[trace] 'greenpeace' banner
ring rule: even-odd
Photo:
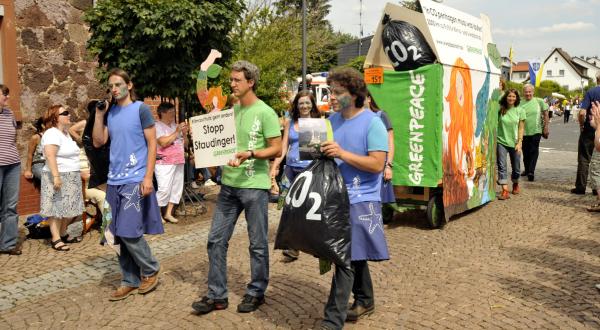
[[[219,166],[227,164],[228,160],[233,159],[236,152],[236,143],[234,114],[233,109],[229,109],[211,113],[190,118],[190,123],[192,134],[195,165],[196,168],[202,168],[215,166]]]
[[[442,177],[441,159],[442,155],[442,78],[443,70],[440,64],[425,65],[415,70],[398,72],[385,70],[384,75],[385,84],[369,84],[368,88],[379,107],[387,113],[390,118],[394,131],[395,152],[393,164],[393,185],[425,187],[437,187]]]

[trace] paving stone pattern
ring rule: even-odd
[[[348,324],[347,329],[600,329],[600,294],[593,286],[600,281],[600,215],[589,213],[583,208],[595,201],[591,195],[581,196],[570,194],[576,168],[576,153],[550,150],[541,153],[536,182],[523,182],[523,193],[506,201],[496,201],[455,218],[442,230],[427,230],[423,212],[412,212],[399,215],[385,228],[392,260],[370,264],[376,295],[376,313],[354,324]],[[242,298],[249,274],[248,242],[244,219],[240,220],[230,243],[228,266],[230,308],[203,316],[193,315],[190,304],[205,292],[208,266],[205,246],[214,200],[213,196],[207,216],[186,218],[176,225],[168,224],[166,235],[150,237],[151,246],[161,261],[163,270],[160,284],[156,291],[147,295],[136,295],[119,302],[108,302],[107,297],[120,282],[115,254],[97,244],[98,233],[93,233],[67,253],[53,251],[42,240],[25,241],[23,256],[0,256],[0,329],[104,329],[121,328],[158,329],[313,329],[319,326],[332,275],[319,276],[317,259],[303,254],[297,262],[284,263],[279,251],[271,251],[270,283],[265,304],[255,313],[237,314],[235,308]],[[270,209],[270,242],[273,243],[279,217],[278,211]]]

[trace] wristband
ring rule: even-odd
[[[250,157],[248,158],[253,159],[255,155],[254,156],[254,151],[253,150],[249,150],[250,154]]]
[[[393,164],[391,163],[387,163],[386,166],[390,168],[393,168]]]

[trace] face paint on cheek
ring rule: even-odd
[[[128,90],[128,86],[126,85],[122,85],[124,86],[119,87],[119,97],[122,98],[126,97],[128,95],[129,91]]]
[[[352,100],[350,95],[345,95],[337,98],[337,100],[339,104],[341,109],[345,109],[349,107],[350,107],[351,103]]]

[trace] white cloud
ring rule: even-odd
[[[596,26],[592,23],[578,21],[573,23],[560,23],[554,24],[550,26],[546,26],[537,28],[525,28],[507,29],[497,28],[493,29],[493,33],[499,35],[504,35],[518,37],[537,37],[543,34],[570,31],[578,31],[593,30]]]
[[[570,31],[577,31],[590,30],[595,28],[595,24],[578,21],[580,22],[569,23],[565,23],[553,24],[552,26],[539,28],[539,31],[545,33],[553,32]]]

